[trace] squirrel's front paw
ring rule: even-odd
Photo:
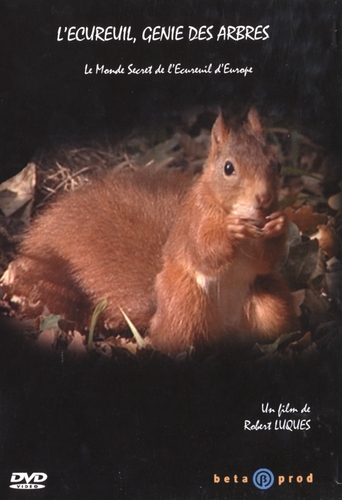
[[[271,214],[265,218],[267,222],[262,229],[262,233],[265,238],[273,238],[282,235],[286,232],[287,228],[287,218],[283,212],[278,211]]]
[[[232,217],[228,219],[227,229],[234,239],[238,240],[242,240],[248,238],[259,238],[262,234],[262,230],[251,222],[237,217],[235,218]]]

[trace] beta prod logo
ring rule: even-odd
[[[313,473],[310,473],[308,476],[304,475],[278,475],[276,478],[270,469],[264,468],[260,468],[254,472],[252,477],[252,481],[255,487],[259,489],[264,490],[271,488],[274,484],[280,486],[287,483],[292,484],[296,483],[299,484],[306,482],[307,483],[313,483]],[[249,483],[250,476],[245,475],[239,476],[238,474],[234,474],[230,476],[219,476],[218,474],[214,474],[214,483],[220,483],[222,478],[222,482],[227,484],[232,483],[245,483],[243,484]]]
[[[14,484],[10,484],[10,488],[19,489],[40,489],[45,488],[45,485],[40,483],[45,482],[48,476],[44,473],[40,472],[35,472],[30,475],[25,472],[14,472],[12,474],[10,482]]]
[[[274,481],[274,476],[272,472],[268,469],[264,468],[260,469],[259,469],[254,473],[253,478],[253,482],[256,487],[260,489],[267,489],[271,487],[273,485]]]

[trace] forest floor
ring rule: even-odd
[[[114,334],[109,337],[96,328],[96,312],[94,318],[95,328],[79,332],[71,322],[58,315],[50,315],[29,320],[23,317],[9,292],[11,277],[10,263],[31,220],[35,216],[61,192],[77,189],[103,170],[150,168],[156,170],[173,168],[189,171],[195,175],[201,171],[209,150],[211,128],[216,113],[210,109],[199,108],[169,121],[164,127],[135,130],[128,136],[114,139],[107,138],[102,143],[45,150],[38,153],[20,173],[0,186],[0,269],[3,273],[3,291],[0,307],[2,329],[20,337],[29,349],[42,349],[59,356],[105,358],[123,362],[165,357],[138,341],[136,336],[127,339]],[[341,204],[341,189],[337,169],[332,166],[327,152],[307,135],[292,127],[282,126],[276,123],[267,123],[266,127],[268,138],[278,149],[282,166],[281,173],[280,204],[291,220],[287,254],[282,266],[282,272],[290,285],[301,326],[300,330],[280,337],[270,345],[256,344],[252,349],[238,354],[246,361],[267,360],[282,357],[289,359],[316,355],[321,349],[340,343],[341,332],[342,292],[340,285],[342,275],[341,258],[342,219]],[[191,357],[190,353],[184,353],[180,359]]]

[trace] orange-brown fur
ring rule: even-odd
[[[126,324],[119,307],[123,309],[138,328],[145,329],[155,310],[154,278],[161,268],[161,253],[181,200],[192,181],[190,177],[174,172],[167,173],[163,172],[152,173],[144,171],[125,171],[115,174],[109,174],[74,192],[63,196],[49,207],[32,225],[22,244],[18,260],[14,262],[15,280],[14,294],[28,297],[32,303],[39,301],[48,307],[50,312],[62,314],[78,322],[79,326],[89,325],[91,313],[102,298],[107,298],[108,303],[104,316],[110,328],[124,328]]]
[[[277,264],[284,252],[287,226],[284,215],[277,211],[277,176],[272,152],[267,148],[257,113],[252,109],[245,124],[238,131],[228,128],[220,115],[213,128],[211,150],[203,173],[194,183],[185,174],[168,172],[151,173],[147,171],[112,174],[60,199],[35,222],[25,239],[15,266],[17,277],[14,292],[45,303],[52,312],[61,313],[82,323],[89,321],[90,312],[105,296],[109,302],[104,316],[110,327],[119,329],[125,326],[119,305],[139,329],[148,329],[152,344],[166,353],[177,353],[191,346],[198,347],[219,344],[226,339],[270,340],[295,326],[295,319],[289,291],[280,277],[275,274]],[[226,175],[223,167],[228,160],[235,166],[234,175]]]

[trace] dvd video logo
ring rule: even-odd
[[[270,488],[273,485],[274,481],[274,476],[272,472],[268,469],[264,468],[260,469],[259,469],[254,473],[253,478],[253,482],[256,487],[263,490]]]
[[[40,472],[35,472],[30,475],[25,472],[14,472],[12,474],[10,482],[15,484],[10,484],[10,488],[19,489],[38,489],[45,488],[45,485],[39,483],[45,482],[48,476],[44,473]]]

